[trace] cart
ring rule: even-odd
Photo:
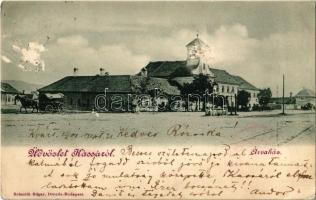
[[[64,94],[60,93],[58,93],[54,94],[50,93],[39,94],[39,107],[41,111],[50,112],[62,112],[64,104],[63,105],[64,99]]]

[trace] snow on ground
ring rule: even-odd
[[[258,145],[263,144],[280,145],[303,144],[314,144],[315,140],[315,114],[310,112],[288,112],[287,116],[279,115],[280,111],[272,111],[270,112],[253,112],[241,113],[237,116],[204,116],[203,112],[153,113],[101,113],[55,114],[2,114],[2,143],[5,145],[59,145],[63,144],[67,145],[78,146],[82,144],[89,145],[124,144],[163,145],[172,145],[183,144],[187,145],[204,144],[217,144]]]

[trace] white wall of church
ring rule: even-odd
[[[219,83],[218,86],[218,91],[220,95],[229,96],[236,94],[237,95],[239,88],[239,86],[238,85],[226,84]]]
[[[259,91],[257,90],[245,90],[250,93],[250,96],[249,105],[251,109],[254,105],[259,104],[258,97],[258,95]]]
[[[239,88],[239,86],[238,85],[228,84],[218,83],[218,95],[222,95],[226,97],[228,97],[228,103],[231,107],[232,106],[235,104],[235,97],[233,96],[237,95]]]

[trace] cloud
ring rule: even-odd
[[[121,44],[111,45],[100,45],[100,47],[93,47],[86,38],[80,35],[69,35],[71,36],[61,37],[57,39],[56,43],[49,45],[49,53],[45,54],[45,58],[48,66],[52,66],[49,71],[59,74],[59,76],[71,75],[74,67],[79,69],[78,75],[94,75],[99,73],[99,68],[103,68],[112,75],[119,74],[133,74],[138,73],[139,69],[149,61],[148,57],[144,55],[134,53],[125,46]]]
[[[124,46],[118,45],[113,45],[109,46],[103,46],[99,49],[98,53],[100,57],[104,57],[106,58],[105,62],[105,66],[102,66],[111,73],[118,74],[135,74],[139,72],[140,68],[146,65],[149,61],[149,57],[144,55],[140,55],[134,54],[128,49]]]
[[[182,29],[180,30],[176,30],[170,31],[170,34],[164,36],[156,35],[150,35],[152,34],[145,35],[140,39],[135,39],[132,41],[130,41],[129,48],[133,51],[143,54],[147,55],[151,60],[186,60],[186,49],[185,45],[191,41],[195,35],[190,30],[186,29]]]
[[[251,78],[259,84],[259,85],[270,84],[276,94],[277,85],[280,89],[282,85],[282,75],[285,74],[286,93],[293,92],[295,93],[304,87],[315,89],[315,46],[314,48],[315,41],[315,37],[314,33],[302,31],[300,32],[294,32],[278,33],[272,34],[268,37],[260,41],[260,43],[257,48],[252,49],[252,52],[249,57],[249,63],[253,65],[257,72],[253,72]],[[260,73],[260,78],[255,79]]]
[[[88,46],[89,43],[87,39],[86,39],[80,35],[72,35],[70,36],[62,37],[57,39],[57,43],[58,45],[67,46],[65,45],[74,46],[79,46],[84,47]]]
[[[25,66],[24,70],[31,71],[36,71],[36,72],[45,70],[45,63],[43,59],[41,59],[41,53],[47,50],[45,48],[43,45],[36,42],[29,42],[27,48],[22,48],[16,45],[12,45],[12,48],[15,52],[20,54],[20,65],[17,66],[20,67],[25,65]]]
[[[248,31],[246,27],[240,24],[236,24],[231,26],[227,26],[221,25],[213,34],[209,34],[205,33],[206,35],[206,40],[208,41],[211,51],[212,63],[215,65],[220,65],[224,64],[226,65],[239,63],[245,61],[249,56],[250,51],[257,46],[259,41],[248,37]]]

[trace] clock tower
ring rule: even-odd
[[[186,63],[187,61],[187,66],[192,69],[192,73],[195,74],[202,74],[211,75],[210,69],[209,71],[210,66],[207,60],[207,57],[210,51],[208,45],[205,43],[200,39],[198,33],[196,38],[186,45],[187,51],[187,58]]]

